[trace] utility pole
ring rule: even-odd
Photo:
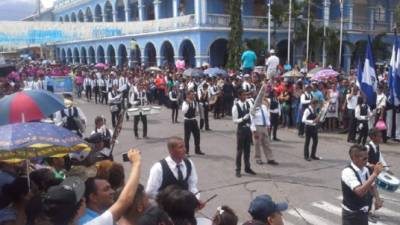
[[[287,58],[287,63],[290,64],[291,54],[291,27],[292,11],[292,0],[290,0],[289,3],[289,11],[288,28],[288,41]]]
[[[311,9],[311,0],[308,0],[308,15],[307,32],[307,39],[306,56],[306,71],[308,71],[309,55],[309,47],[310,31],[310,27],[311,19],[310,21]]]
[[[341,15],[340,26],[340,38],[339,55],[338,64],[338,68],[341,69],[342,54],[342,50],[343,34],[343,15],[344,17],[343,12],[343,0],[340,0],[340,11]]]
[[[272,0],[267,0],[268,10],[268,52],[270,52],[271,46],[271,8]]]

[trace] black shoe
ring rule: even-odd
[[[274,160],[269,160],[268,159],[267,164],[274,165],[279,165],[279,163]]]
[[[150,138],[146,135],[147,136],[143,136],[144,139],[148,139]]]
[[[245,169],[245,172],[252,175],[256,175],[256,173],[252,170],[251,169],[247,169],[246,171]]]
[[[241,176],[241,174],[238,170],[235,175],[236,175],[236,177],[240,178]]]
[[[278,138],[273,138],[274,141],[279,141],[277,142],[282,141]]]
[[[311,159],[316,160],[321,160],[323,158],[316,156],[311,156]]]
[[[306,158],[305,159],[305,160],[310,162],[311,160],[312,159],[308,157]]]
[[[200,155],[205,155],[205,153],[201,151],[196,151],[195,154]]]
[[[260,165],[264,164],[263,163],[261,159],[257,159],[256,162],[256,164]]]
[[[208,129],[204,129],[207,131],[213,131],[209,128],[206,128]]]

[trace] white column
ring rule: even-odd
[[[144,7],[143,0],[138,0],[138,7],[139,21],[143,21],[144,19]]]
[[[374,18],[375,20],[374,16],[375,18],[374,12],[375,14],[375,10],[373,5],[369,5],[368,7],[369,19],[369,26],[370,30],[373,30],[374,28]]]
[[[179,0],[173,0],[172,6],[173,10],[173,17],[178,17],[179,15],[178,9],[179,7]]]
[[[131,9],[129,7],[125,6],[125,21],[128,22],[130,21],[130,15]]]
[[[206,24],[207,22],[207,0],[201,0],[201,22],[202,24]]]
[[[198,26],[201,22],[201,0],[193,0],[195,1],[194,4],[195,18],[195,22]]]
[[[117,11],[115,7],[113,9],[112,15],[113,13],[113,22],[117,22]]]
[[[157,0],[155,0],[153,1],[154,9],[155,20],[159,20],[160,18],[160,7],[161,1]]]

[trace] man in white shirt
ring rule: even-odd
[[[118,89],[116,85],[113,85],[112,91],[108,93],[108,97],[112,119],[112,125],[114,129],[115,129],[119,114],[121,109],[122,93],[118,92],[117,89]]]
[[[310,106],[305,110],[302,117],[302,121],[305,125],[305,136],[304,153],[304,157],[306,161],[311,161],[311,159],[318,160],[322,159],[320,157],[316,156],[317,147],[318,143],[318,128],[317,126],[319,121],[319,117],[316,112],[316,109],[318,105],[318,100],[314,99],[311,102]],[[309,152],[309,146],[311,138],[313,141],[311,154],[311,158]]]
[[[352,161],[350,165],[343,169],[341,175],[341,182],[343,198],[342,205],[342,225],[368,225],[368,212],[370,209],[370,202],[373,196],[375,199],[375,209],[382,208],[383,202],[380,198],[376,187],[374,181],[383,170],[383,166],[381,163],[377,163],[374,167],[371,176],[366,166],[368,161],[368,153],[365,146],[358,145],[354,145],[350,147],[349,154]]]
[[[375,123],[380,120],[383,120],[388,117],[386,117],[386,106],[387,98],[384,92],[384,88],[383,84],[378,86],[376,102],[376,106],[375,113],[376,111],[375,118]],[[387,130],[383,130],[382,133],[383,143],[386,143],[387,141]]]
[[[265,64],[267,68],[266,67],[267,73],[267,78],[272,81],[277,74],[277,69],[279,65],[279,59],[275,54],[275,50],[273,49],[270,50],[270,55],[266,60]]]
[[[356,134],[357,122],[355,116],[355,109],[357,105],[358,96],[359,94],[358,93],[359,91],[357,86],[353,86],[350,93],[346,95],[347,111],[349,123],[348,130],[348,134],[347,141],[353,143],[357,142],[356,141]]]
[[[198,104],[195,100],[195,97],[196,93],[194,92],[189,91],[186,95],[186,100],[183,102],[182,107],[182,112],[184,116],[184,139],[185,143],[186,153],[189,154],[189,147],[190,135],[192,134],[194,138],[195,149],[195,153],[199,155],[204,155],[204,154],[200,149],[200,130],[197,121],[196,116],[196,112],[198,112]]]
[[[301,112],[301,113],[305,113],[304,112],[309,106],[313,97],[312,98],[311,89],[311,85],[307,85],[305,88],[305,92],[301,94],[300,98]],[[304,133],[304,124],[301,120],[299,127],[298,125],[298,135],[299,137],[303,137]]]
[[[155,199],[158,193],[170,185],[176,185],[195,194],[199,197],[197,188],[198,178],[195,166],[193,162],[190,159],[186,158],[186,153],[184,141],[181,137],[170,137],[167,144],[168,148],[169,156],[154,164],[151,169],[150,172],[146,187],[146,192],[149,196],[151,198]]]

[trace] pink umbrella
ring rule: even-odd
[[[107,67],[107,65],[102,63],[97,63],[95,66],[95,68],[99,68],[103,69]]]
[[[311,79],[312,80],[319,80],[328,79],[332,77],[335,77],[339,75],[339,73],[331,69],[325,69],[321,70],[315,73]]]
[[[183,60],[177,60],[175,64],[176,68],[179,69],[184,70],[185,68],[185,61]]]

